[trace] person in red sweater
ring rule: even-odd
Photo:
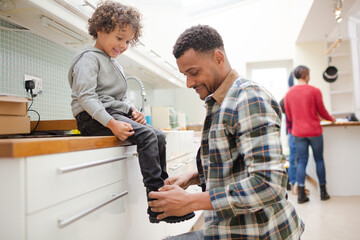
[[[298,84],[290,88],[285,97],[285,108],[286,114],[292,126],[292,134],[295,138],[296,149],[298,156],[298,162],[296,172],[296,177],[298,184],[299,193],[298,194],[298,203],[303,203],[309,201],[309,199],[305,193],[305,181],[306,171],[305,173],[309,155],[309,146],[311,146],[316,164],[316,170],[319,181],[321,191],[320,194],[321,200],[326,200],[330,198],[326,190],[326,181],[325,166],[323,156],[323,143],[322,128],[320,124],[320,117],[326,120],[335,121],[333,117],[328,113],[323,103],[321,91],[318,88],[308,85],[310,71],[308,67],[300,65],[294,69],[294,77],[298,80]]]

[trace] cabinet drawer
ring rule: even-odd
[[[187,172],[195,171],[197,170],[196,163],[196,157],[191,154],[185,154],[185,155],[181,157],[171,161],[167,162],[167,170],[170,177],[178,176]]]
[[[26,219],[27,240],[53,240],[76,239],[96,240],[100,239],[113,240],[121,240],[128,227],[128,212],[125,206],[125,201],[127,197],[127,190],[124,186],[124,181],[120,181],[80,196],[62,203],[50,208],[42,210],[33,214],[28,215]]]
[[[30,157],[26,160],[26,182],[27,212],[28,214],[59,203],[102,187],[123,179],[125,176],[125,161],[129,151],[128,147],[117,147],[111,148],[50,155]]]

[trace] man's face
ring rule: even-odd
[[[102,31],[97,32],[98,36],[95,45],[95,47],[103,51],[109,56],[113,58],[115,58],[119,55],[121,54],[128,49],[129,44],[134,37],[134,32],[132,28],[128,25],[123,29],[121,29],[117,26],[113,31],[109,33],[101,32]]]
[[[203,100],[209,95],[215,92],[216,89],[220,86],[221,82],[219,71],[219,65],[216,60],[214,54],[198,53],[193,49],[188,49],[182,56],[177,59],[177,64],[181,73],[185,74],[187,81],[187,87],[192,88],[197,92],[202,100]]]

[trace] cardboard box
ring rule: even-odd
[[[151,111],[152,109],[152,126],[156,128],[161,129],[169,130],[171,129],[170,120],[170,107],[168,106],[152,106]]]
[[[7,96],[3,95],[1,96],[0,97],[0,115],[22,116],[26,116],[27,114],[27,105],[28,99],[23,97],[11,96]]]
[[[22,116],[1,116],[0,114],[0,134],[4,135],[7,134],[15,134],[30,133],[30,117]]]

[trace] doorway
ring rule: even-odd
[[[284,97],[288,90],[291,84],[289,84],[289,77],[293,67],[291,60],[285,60],[283,61],[260,62],[248,63],[246,64],[247,74],[247,78],[261,85],[271,93],[278,103]],[[286,132],[286,125],[285,116],[283,113],[281,128],[281,140],[285,156],[288,155],[289,150]]]

